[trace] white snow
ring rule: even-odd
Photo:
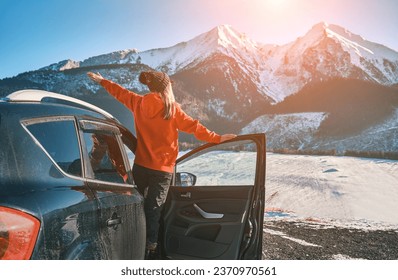
[[[66,64],[58,69],[61,71],[67,70],[69,69],[78,68],[80,66],[79,62],[78,62],[71,60],[67,60]]]
[[[390,83],[396,83],[396,75],[385,70],[384,59],[397,62],[397,53],[391,49],[379,44],[365,40],[363,37],[354,34],[336,25],[331,25],[324,27],[328,37],[331,38],[340,43],[344,50],[350,54],[352,64],[357,66],[363,70],[380,83],[385,84],[385,82],[377,77],[362,63],[361,59],[364,59],[371,63],[382,73],[387,77]]]
[[[266,208],[273,212],[287,213],[286,217],[305,219],[316,222],[328,221],[340,226],[347,224],[368,228],[392,225],[393,227],[398,228],[398,161],[360,158],[327,156],[282,155],[267,153]]]
[[[349,256],[341,254],[336,254],[338,255],[333,255],[333,259],[336,260],[365,260],[363,259],[357,258],[353,258]]]
[[[177,166],[177,172],[189,172],[197,176],[197,181],[196,185],[204,186],[230,185],[228,186],[237,185],[253,185],[255,178],[256,154],[255,152],[243,152],[221,151],[216,151],[205,154],[183,163]]]
[[[242,134],[257,133],[264,133],[274,129],[277,125],[281,129],[283,133],[288,133],[289,131],[293,131],[297,133],[302,130],[314,130],[318,129],[321,122],[325,119],[326,113],[322,112],[309,112],[307,113],[296,113],[288,114],[268,115],[264,115],[254,120],[242,129]]]

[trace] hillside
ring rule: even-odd
[[[304,112],[326,112],[327,116],[318,129],[317,136],[322,137],[346,137],[356,135],[364,130],[380,123],[392,116],[395,108],[398,108],[398,90],[393,88],[384,86],[366,81],[348,79],[336,78],[326,82],[312,83],[307,85],[299,92],[286,98],[284,101],[274,106],[272,113],[278,114],[282,114]]]

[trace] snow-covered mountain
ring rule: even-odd
[[[125,50],[95,57],[84,60],[80,66],[90,66],[108,64],[123,64],[127,63],[134,64],[145,64],[154,69],[158,70],[165,71],[170,75],[176,74],[180,71],[195,67],[196,66],[215,54],[222,54],[232,58],[245,67],[249,64],[255,63],[259,60],[257,56],[261,49],[261,45],[248,38],[242,33],[238,32],[228,25],[220,25],[207,32],[200,35],[186,42],[182,42],[176,45],[167,48],[155,49],[140,52],[136,50]]]
[[[305,36],[301,37],[289,44],[276,48],[275,51],[265,63],[273,66],[268,73],[264,71],[263,75],[273,82],[268,86],[274,93],[274,99],[279,102],[285,97],[297,92],[306,84],[312,81],[320,81],[332,77],[356,78],[357,79],[373,81],[385,85],[391,85],[397,83],[398,77],[398,54],[397,52],[382,45],[368,41],[358,35],[353,34],[347,30],[337,25],[330,25],[326,23],[319,23],[312,28]]]
[[[90,58],[80,63],[81,67],[109,64],[144,64],[154,69],[167,72],[172,75],[184,70],[194,68],[210,59],[215,55],[222,55],[234,60],[238,66],[251,80],[256,86],[260,94],[270,97],[274,102],[281,102],[285,97],[297,92],[306,84],[312,81],[320,81],[332,77],[358,78],[364,80],[370,80],[385,85],[390,85],[398,83],[398,52],[377,43],[371,42],[339,26],[322,22],[313,26],[305,35],[292,42],[282,46],[261,44],[250,39],[243,33],[237,31],[228,25],[221,25],[186,42],[183,42],[168,48],[156,49],[140,52],[135,49],[121,51]]]
[[[186,42],[182,42],[170,47],[141,51],[134,49],[128,49],[92,57],[82,61],[65,60],[34,71],[22,73],[15,77],[0,80],[0,96],[4,96],[16,90],[27,88],[36,88],[76,96],[112,111],[117,108],[115,115],[124,119],[131,118],[131,114],[122,110],[106,94],[102,88],[88,79],[86,75],[87,71],[95,71],[127,88],[140,93],[145,92],[146,88],[138,82],[138,76],[141,71],[155,70],[167,72],[175,82],[173,86],[177,101],[181,103],[185,111],[219,133],[230,132],[250,131],[258,121],[250,124],[256,118],[268,122],[261,132],[280,131],[275,136],[283,140],[268,137],[268,141],[284,147],[297,142],[297,135],[306,134],[305,142],[320,141],[317,134],[321,131],[326,138],[335,137],[340,127],[344,127],[344,137],[354,137],[390,118],[392,108],[398,107],[394,99],[389,97],[394,85],[398,84],[398,52],[376,43],[368,41],[339,26],[319,22],[303,36],[292,42],[281,46],[255,42],[229,25],[221,25]],[[380,94],[379,99],[384,100],[377,109],[386,113],[368,114],[369,107],[361,107],[358,96],[348,102],[339,97],[343,102],[331,109],[322,107],[304,108],[299,103],[311,103],[299,93],[311,85],[335,79],[336,78],[353,79],[392,88],[387,94]],[[325,99],[324,103],[332,104],[333,99],[341,90],[329,91],[320,84],[318,100]],[[297,110],[279,110],[289,101]],[[351,126],[347,126],[345,116],[355,120]],[[357,132],[353,128],[356,124],[361,124]],[[294,144],[298,147],[310,147],[304,144]],[[353,112],[358,117],[353,117],[346,112]],[[349,85],[346,85],[346,92],[350,92]],[[372,116],[377,116],[377,120],[372,120]],[[290,97],[295,97],[293,104]],[[348,110],[354,105],[355,110]],[[372,96],[378,95],[375,90]]]

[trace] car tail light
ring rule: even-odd
[[[21,260],[30,258],[40,229],[40,221],[34,217],[21,211],[5,207],[0,207],[0,260]]]

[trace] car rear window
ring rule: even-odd
[[[72,120],[59,120],[55,121],[51,121],[29,124],[27,128],[33,136],[34,136],[50,157],[64,172],[77,176],[82,176],[82,170],[80,152],[78,140],[76,132],[75,122]]]

